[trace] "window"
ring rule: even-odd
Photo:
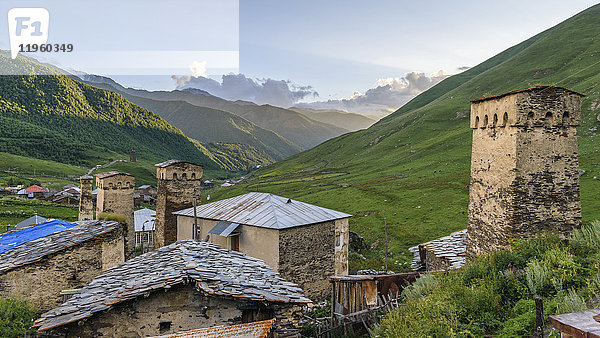
[[[195,173],[192,173],[191,175],[191,179],[194,180],[196,179],[196,177]]]
[[[569,120],[570,117],[568,112],[565,112],[563,115],[562,120],[562,124],[564,125],[568,125],[570,121]]]
[[[498,122],[498,118],[497,114],[494,114],[492,127],[496,127],[496,126]]]
[[[547,113],[544,119],[544,126],[548,127],[552,126],[553,122],[553,116],[551,112],[547,112]]]
[[[159,331],[160,333],[164,333],[168,332],[171,328],[172,321],[161,321],[159,324]]]
[[[475,120],[475,126],[473,127],[478,128],[479,126],[479,116],[477,116]]]
[[[488,123],[488,115],[485,115],[484,118],[483,126],[484,128],[487,127]]]
[[[241,250],[240,249],[239,244],[239,235],[234,235],[230,237],[230,250],[237,251]]]
[[[508,115],[506,111],[503,116],[502,126],[506,126],[508,123]]]
[[[187,174],[185,173],[183,173],[181,177],[183,179],[181,180],[186,180],[187,178]]]
[[[173,173],[173,180],[177,180],[177,173]]]

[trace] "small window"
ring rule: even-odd
[[[177,180],[177,173],[173,173],[173,180]]]
[[[160,333],[164,333],[168,332],[171,328],[172,321],[161,321],[159,324],[159,331]]]
[[[489,121],[488,119],[488,115],[485,115],[484,118],[483,126],[484,128],[487,127]]]
[[[497,114],[494,114],[492,127],[496,127],[498,122],[498,118]]]
[[[185,173],[183,173],[181,177],[182,180],[187,180],[187,174]]]
[[[529,112],[527,118],[527,124],[528,126],[532,126],[533,124],[534,117],[534,113],[533,112]]]
[[[478,128],[479,126],[479,116],[477,116],[475,120],[475,128]]]
[[[508,123],[508,115],[506,111],[503,116],[502,125],[502,126],[506,126]]]
[[[562,124],[564,125],[568,125],[570,122],[570,117],[568,112],[565,112],[563,115],[562,120]]]
[[[548,127],[552,126],[553,122],[553,116],[551,112],[547,112],[545,117],[544,120],[544,126]]]
[[[195,180],[196,178],[196,177],[195,173],[192,173],[191,176],[191,180]]]

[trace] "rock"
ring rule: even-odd
[[[586,172],[585,170],[581,169],[578,170],[579,174],[580,177],[584,175]]]
[[[354,232],[350,231],[349,234],[349,249],[356,252],[364,249],[368,249],[368,247],[363,237]]]

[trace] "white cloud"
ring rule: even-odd
[[[244,100],[253,102],[259,104],[269,104],[286,108],[307,97],[311,96],[315,97],[319,94],[310,86],[298,86],[293,84],[289,81],[269,79],[255,79],[249,78],[242,74],[230,74],[222,76],[221,82],[202,76],[172,76],[177,89],[184,89],[191,88],[200,89],[208,92],[213,95],[229,100]]]
[[[441,70],[428,76],[421,72],[413,72],[407,73],[402,77],[398,77],[382,78],[377,80],[377,87],[369,89],[364,93],[356,92],[348,98],[299,104],[298,106],[319,109],[336,109],[369,115],[386,115],[402,106],[417,95],[449,76]]]

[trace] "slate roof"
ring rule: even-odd
[[[560,90],[569,93],[578,95],[584,98],[586,95],[573,91],[563,87],[553,86],[535,86],[533,87],[519,89],[507,92],[502,94],[485,97],[471,100],[472,103],[476,103],[489,100],[502,98],[503,97],[519,93],[526,92],[540,91],[544,90],[553,91]]]
[[[160,163],[154,165],[157,167],[164,168],[174,164],[181,163],[187,163],[202,167],[203,166],[192,162],[181,160],[177,160],[173,159]]]
[[[156,211],[146,208],[134,211],[134,224],[136,232],[141,232],[144,227],[144,231],[155,231],[155,225]],[[145,226],[145,228],[143,224],[148,221]]]
[[[155,337],[153,338],[201,338],[199,337],[208,338],[235,338],[239,337],[250,338],[266,338],[275,322],[274,317],[273,319],[229,326],[218,326],[187,331],[180,332],[168,335]]]
[[[415,270],[422,270],[426,268],[425,263],[421,258],[419,250],[424,249],[428,254],[432,254],[437,257],[446,260],[451,268],[459,268],[464,265],[466,254],[466,244],[467,230],[466,229],[452,233],[448,236],[442,237],[426,243],[420,244],[417,246],[409,248],[409,251],[413,253],[413,261],[410,266]]]
[[[309,299],[305,298],[301,289],[295,284],[284,280],[263,261],[235,251],[229,251],[211,243],[191,240],[181,240],[172,244],[137,257],[109,269],[86,286],[59,307],[45,313],[33,324],[40,330],[45,330],[60,326],[89,317],[98,312],[108,310],[115,304],[134,299],[151,291],[171,288],[172,286],[193,282],[197,289],[208,295],[248,299],[249,300],[294,303],[310,303]]]
[[[46,256],[76,245],[106,233],[110,232],[119,227],[118,222],[92,220],[94,221],[80,221],[72,223],[56,220],[3,234],[0,238],[0,245],[9,249],[0,254],[0,273],[37,261]]]
[[[242,224],[274,229],[282,229],[351,217],[352,215],[267,193],[252,192],[246,194],[196,207],[197,217],[202,218]],[[177,215],[194,216],[193,207],[173,213]]]
[[[99,173],[95,175],[97,177],[102,179],[105,178],[117,175],[125,175],[134,177],[132,176],[135,176],[128,173],[113,171],[108,171],[110,172]]]

